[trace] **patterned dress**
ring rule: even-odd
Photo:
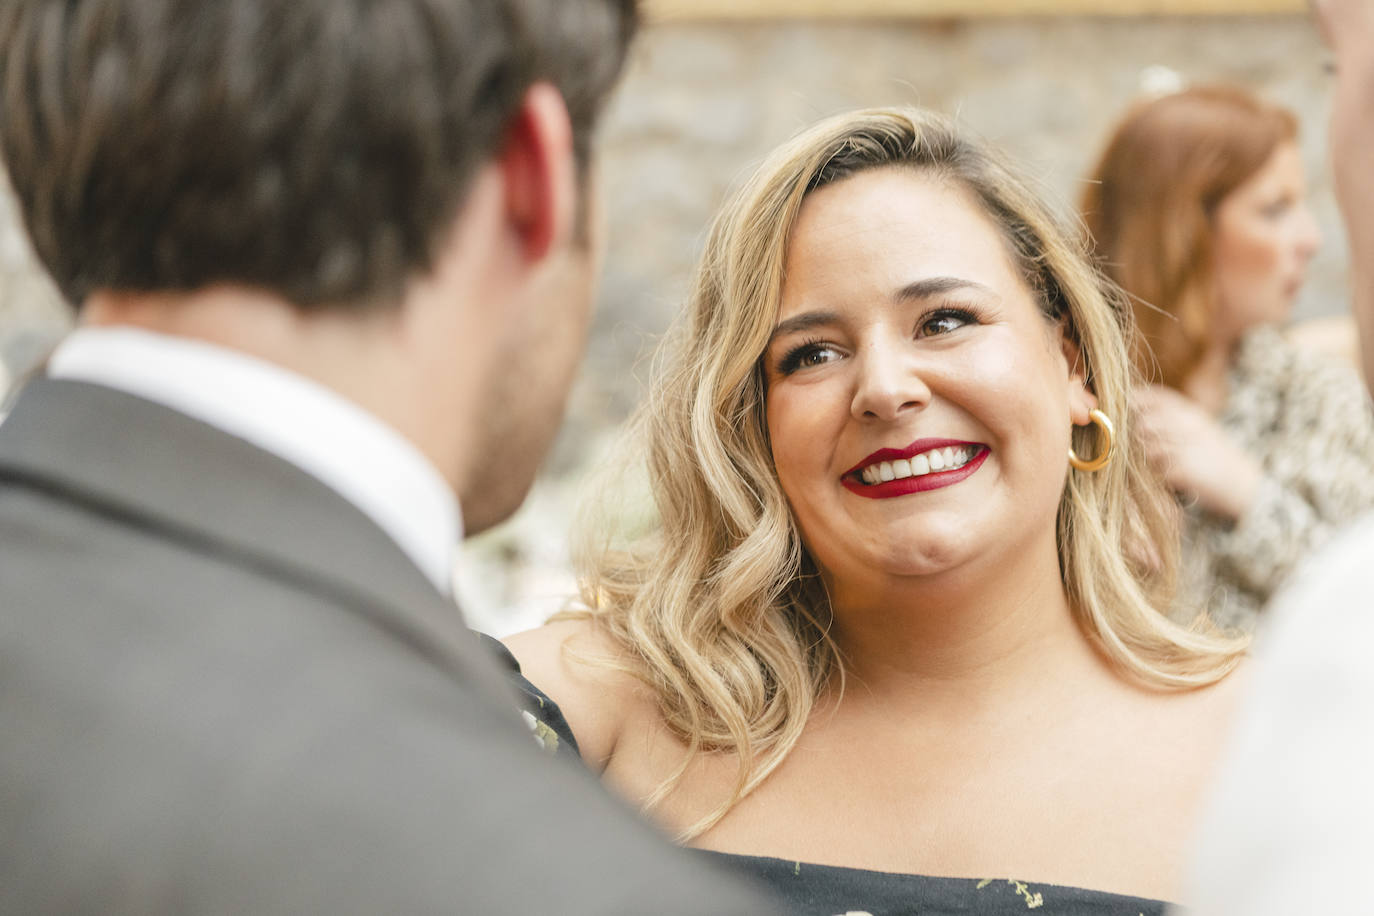
[[[1203,609],[1222,627],[1252,629],[1266,601],[1306,555],[1344,525],[1374,507],[1374,415],[1365,386],[1355,371],[1289,344],[1275,328],[1254,329],[1242,341],[1228,379],[1229,395],[1218,421],[1235,442],[1259,461],[1265,475],[1254,501],[1236,523],[1187,505],[1179,594],[1172,615],[1186,621]]]
[[[788,916],[952,916],[956,914],[977,914],[981,916],[1163,916],[1169,904],[1161,901],[1070,887],[1004,879],[971,879],[922,876],[797,862],[769,857],[746,856],[693,850],[714,863],[744,875],[772,893]]]

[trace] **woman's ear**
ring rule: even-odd
[[[1098,406],[1098,399],[1088,386],[1086,365],[1081,347],[1073,330],[1067,321],[1061,321],[1059,327],[1060,348],[1068,370],[1067,381],[1067,395],[1070,419],[1074,425],[1088,425],[1091,421],[1089,413]]]

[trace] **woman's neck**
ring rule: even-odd
[[[1180,385],[1180,391],[1212,414],[1220,414],[1225,405],[1229,392],[1228,375],[1232,364],[1235,341],[1219,341],[1208,346],[1197,363]]]
[[[905,698],[928,709],[943,698],[960,705],[1005,689],[1024,691],[1051,670],[1067,675],[1065,668],[1100,669],[1103,663],[1074,620],[1051,543],[1046,557],[1030,556],[995,569],[958,569],[936,575],[845,586],[830,582],[835,621],[832,633],[844,658],[847,695],[856,690],[891,709]]]

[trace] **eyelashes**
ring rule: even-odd
[[[983,323],[984,317],[979,307],[968,305],[948,305],[932,309],[920,315],[913,330],[913,339],[927,339],[949,335],[966,326]],[[826,364],[843,355],[842,348],[833,342],[820,337],[809,337],[787,350],[777,361],[776,371],[779,375],[787,376],[801,370]]]
[[[954,331],[965,325],[979,323],[981,317],[972,307],[950,306],[936,309],[924,315],[917,326],[917,336],[936,336]],[[943,330],[932,330],[938,325]]]
[[[835,353],[835,347],[819,338],[806,340],[786,352],[778,362],[777,369],[778,373],[785,376],[792,374],[800,369],[822,364],[830,359],[819,359],[827,353]]]

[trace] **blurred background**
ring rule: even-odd
[[[1325,137],[1329,82],[1325,49],[1300,0],[644,0],[649,21],[603,127],[601,163],[610,248],[587,361],[572,395],[566,427],[529,501],[511,521],[465,545],[458,589],[472,624],[497,635],[538,624],[574,591],[567,558],[567,535],[578,500],[604,498],[591,490],[589,471],[605,463],[615,447],[617,431],[639,397],[653,344],[681,305],[708,220],[728,190],[770,149],[813,120],[838,111],[874,105],[917,104],[948,113],[1010,154],[1069,213],[1112,122],[1138,96],[1200,83],[1239,83],[1298,112],[1312,200],[1325,239],[1295,312],[1298,320],[1346,313],[1346,251],[1330,186]],[[8,189],[0,186],[0,377],[23,375],[68,328],[69,313],[30,256]]]

